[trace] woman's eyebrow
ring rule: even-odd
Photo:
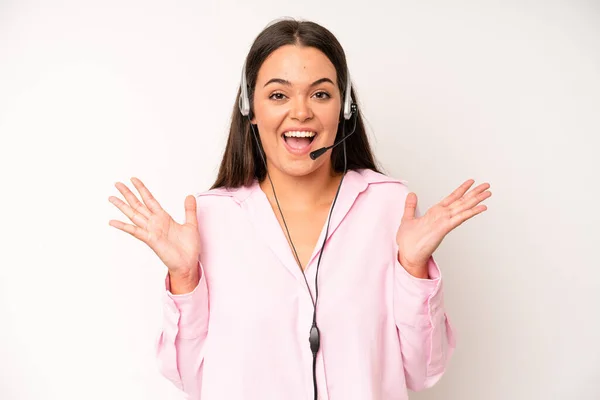
[[[263,86],[265,87],[270,84],[274,83],[278,83],[287,86],[291,86],[291,82],[287,80],[279,78],[272,78]],[[309,87],[313,87],[322,83],[327,82],[332,83],[330,84],[334,85],[333,81],[330,79],[326,77],[317,80],[313,82]]]

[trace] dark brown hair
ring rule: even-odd
[[[263,30],[256,38],[246,58],[246,77],[250,102],[250,114],[248,119],[240,113],[238,102],[241,90],[238,90],[232,114],[229,136],[216,180],[211,188],[225,187],[232,188],[250,185],[256,177],[261,182],[266,176],[266,169],[261,157],[251,130],[249,119],[252,119],[253,95],[259,69],[265,60],[272,52],[285,45],[295,45],[313,47],[324,53],[335,67],[339,89],[343,99],[345,95],[345,83],[348,78],[346,57],[343,49],[334,35],[327,29],[313,22],[287,19],[272,24]],[[365,129],[361,113],[358,107],[356,124],[356,131],[346,141],[347,169],[370,169],[378,172]],[[340,145],[331,150],[332,168],[337,172],[343,172],[344,164],[343,146]],[[341,119],[335,141],[342,137],[343,116]],[[346,121],[346,133],[352,128],[353,119]],[[351,92],[354,102],[358,104],[356,93],[352,87]],[[323,157],[328,156],[327,152]]]

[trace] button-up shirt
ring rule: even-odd
[[[316,267],[325,233],[325,226],[304,272],[300,269],[268,199],[256,180],[253,185],[233,189],[219,188],[196,194],[201,251],[199,263],[200,282],[192,292],[178,295],[171,293],[167,273],[162,331],[157,340],[157,356],[160,372],[193,400],[313,400],[313,357],[308,340],[313,317]],[[432,255],[428,262],[429,280],[411,276],[399,262],[396,237],[409,191],[406,182],[367,169],[347,171],[334,207],[318,273],[318,294],[316,318],[320,333],[320,346],[316,361],[318,400],[408,400],[407,389],[416,391],[433,386],[445,371],[455,345],[454,333],[444,308],[441,272]]]

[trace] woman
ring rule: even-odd
[[[444,311],[441,274],[432,255],[445,236],[458,225],[487,209],[479,203],[491,195],[487,182],[469,190],[474,181],[468,180],[422,216],[417,212],[417,198],[402,181],[380,174],[375,164],[350,79],[343,48],[329,31],[315,23],[286,20],[269,25],[256,39],[247,56],[227,142],[218,177],[211,190],[185,198],[186,224],[178,224],[166,213],[139,179],[131,178],[144,204],[122,183],[115,184],[129,204],[111,196],[111,200],[135,225],[112,220],[109,224],[147,243],[168,267],[164,300],[164,326],[156,347],[161,372],[192,399],[303,400],[314,398],[336,400],[407,399],[407,388],[416,391],[433,386],[443,374],[455,345],[451,326]]]

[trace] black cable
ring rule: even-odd
[[[317,264],[315,278],[315,296],[318,301],[318,275],[320,262],[328,235],[329,227],[333,210],[339,194],[342,184],[342,183],[347,171],[347,161],[346,144],[344,140],[343,144],[344,164],[344,170],[333,201],[330,211],[327,224],[324,238]],[[316,368],[316,358],[320,345],[320,334],[316,322],[316,304],[313,313],[313,320],[311,330],[311,334],[309,338],[313,355],[313,376],[314,396],[314,400],[317,400]],[[343,138],[345,135],[345,119],[342,124],[342,130]],[[356,126],[356,121],[352,131],[353,132]]]
[[[268,170],[266,160],[253,125],[248,118],[251,129],[257,145],[258,151],[265,166],[266,173],[271,186],[276,203],[279,211],[297,262],[301,270],[313,304],[313,319],[309,337],[309,341],[313,358],[313,380],[314,400],[317,400],[316,362],[316,358],[320,345],[320,334],[316,322],[316,309],[318,298],[318,273],[321,259],[327,238],[332,214],[336,202],[345,176],[347,171],[347,153],[345,139],[343,142],[344,168],[342,176],[329,212],[326,229],[317,264],[315,276],[315,296],[313,297],[296,250],[292,240],[276,194],[275,189]],[[345,138],[345,118],[342,123],[342,134]],[[351,134],[355,131],[357,115],[354,115],[355,119]]]
[[[275,189],[268,170],[266,160],[261,147],[256,133],[252,124],[249,118],[250,125],[253,132],[256,143],[260,154],[264,164],[268,179],[270,183],[277,206],[279,211],[291,245],[298,265],[302,272],[303,272],[302,268],[298,255],[290,235],[289,230],[281,209],[278,199],[276,195]],[[306,277],[303,273],[304,279],[310,294],[313,305],[313,307],[316,307],[316,299],[312,295]]]

